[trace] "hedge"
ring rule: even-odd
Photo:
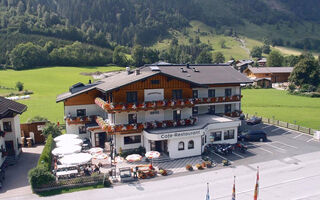
[[[53,148],[53,139],[51,133],[47,138],[46,143],[44,147],[42,152],[38,161],[37,167],[42,167],[48,171],[50,171],[51,170],[52,156],[51,152]]]

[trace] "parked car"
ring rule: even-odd
[[[263,118],[259,118],[254,116],[255,117],[250,118],[247,122],[247,125],[255,125],[261,123],[262,119]]]
[[[252,130],[248,132],[246,132],[238,136],[238,140],[243,141],[258,141],[262,142],[267,141],[267,135],[265,131],[261,130]]]

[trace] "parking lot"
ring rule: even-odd
[[[264,130],[267,134],[267,138],[268,138],[266,142],[244,142],[245,145],[247,145],[248,149],[245,154],[238,151],[234,151],[229,155],[221,155],[217,153],[212,153],[210,157],[218,163],[221,163],[223,159],[227,159],[234,165],[249,165],[255,163],[265,162],[273,160],[278,160],[282,162],[293,164],[297,164],[301,161],[291,157],[310,153],[315,152],[320,150],[320,142],[314,139],[312,135],[301,133],[296,131],[275,126],[261,123],[253,126],[246,125],[244,121],[242,122],[244,130]]]

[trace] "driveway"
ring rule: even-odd
[[[35,167],[38,161],[38,160],[43,148],[43,145],[39,145],[32,148],[23,148],[22,151],[23,151],[20,157],[20,158],[16,164],[12,166],[8,166],[5,176],[6,178],[3,184],[3,188],[0,191],[0,199],[6,199],[12,197],[23,196],[28,194],[32,194],[32,192],[30,186],[28,182],[28,172],[31,168]]]

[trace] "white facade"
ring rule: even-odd
[[[19,148],[19,144],[21,144],[21,139],[20,120],[20,115],[16,115],[12,118],[4,118],[0,120],[0,129],[4,131],[5,133],[5,137],[0,137],[2,141],[2,143],[0,140],[0,149],[2,144],[5,148],[6,147],[5,142],[12,142],[13,146],[14,152],[16,156],[20,154],[21,152],[21,148]],[[11,124],[11,131],[8,131],[4,130],[3,123],[5,123],[6,122],[10,122]],[[1,158],[0,164],[2,161],[3,163],[4,158]]]
[[[5,149],[5,142],[4,138],[0,136],[0,149]],[[2,156],[2,153],[0,153],[0,165],[1,167],[5,159],[6,158]]]

